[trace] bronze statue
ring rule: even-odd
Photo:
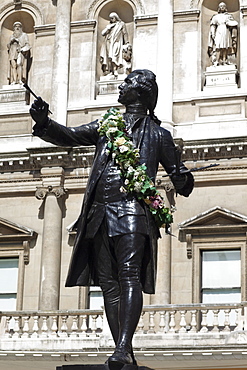
[[[132,338],[139,320],[142,308],[142,292],[153,294],[155,290],[157,240],[160,236],[159,229],[146,203],[136,198],[135,194],[122,191],[124,180],[120,175],[119,167],[114,158],[114,153],[107,146],[106,136],[99,136],[99,120],[73,128],[68,128],[61,125],[48,118],[48,104],[39,97],[32,105],[30,111],[32,118],[36,121],[33,134],[56,145],[65,146],[96,145],[95,158],[85,194],[82,211],[77,223],[77,235],[69,269],[66,286],[80,286],[98,285],[102,288],[106,313],[111,332],[116,346],[114,353],[108,358],[109,369],[120,368],[125,364],[136,364],[132,348]],[[177,193],[187,197],[193,189],[193,177],[183,164],[177,162],[176,149],[170,133],[160,126],[160,122],[154,114],[158,93],[155,74],[148,70],[135,70],[127,76],[125,80],[119,87],[120,92],[118,101],[126,107],[125,119],[127,132],[140,154],[139,162],[145,165],[147,174],[154,182],[160,162],[169,175],[176,189]]]

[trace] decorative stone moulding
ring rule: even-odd
[[[37,199],[41,200],[45,199],[45,197],[49,194],[53,194],[57,197],[55,198],[59,198],[66,194],[67,190],[65,189],[61,186],[49,186],[47,187],[38,187],[36,191],[35,195]]]
[[[1,256],[5,255],[6,252],[6,256],[13,255],[19,255],[19,253],[23,253],[23,258],[25,266],[29,263],[30,245],[30,241],[37,237],[37,233],[31,229],[25,227],[4,219],[0,217],[0,252]]]
[[[26,89],[21,85],[17,84],[15,85],[3,85],[2,89],[0,89],[0,113],[7,110],[13,111],[14,107],[16,108],[26,106],[29,102],[29,95],[26,91]]]
[[[223,208],[219,206],[216,206],[194,217],[179,224],[179,241],[186,242],[187,258],[190,259],[193,257],[193,245],[195,241],[201,241],[202,238],[210,240],[213,239],[215,244],[217,236],[224,236],[227,241],[227,236],[232,237],[234,235],[242,240],[246,240],[247,224],[247,216],[239,214],[230,210]]]
[[[98,80],[98,94],[101,96],[103,96],[111,94],[118,94],[119,92],[118,86],[119,86],[124,79],[124,78],[119,76],[119,79],[112,79],[112,80],[108,78],[108,79],[101,78],[99,82]],[[107,77],[106,75],[105,77]]]

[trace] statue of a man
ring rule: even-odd
[[[102,66],[102,70],[104,75],[111,74],[117,77],[118,75],[118,70],[123,67],[123,53],[122,55],[123,45],[128,44],[128,35],[125,23],[121,20],[117,13],[113,12],[109,14],[110,22],[102,32],[102,34],[105,38],[104,42],[102,45],[100,53],[100,62]]]
[[[220,2],[218,8],[218,13],[213,16],[210,23],[210,27],[208,49],[208,53],[212,58],[212,65],[219,65],[230,64],[229,59],[230,55],[236,54],[237,50],[237,28],[238,22],[234,20],[233,16],[227,12],[227,8],[225,2]]]
[[[123,55],[123,65],[124,71],[122,71],[126,74],[129,74],[131,72],[132,68],[132,46],[129,42],[128,44],[123,45],[122,51]]]
[[[20,22],[15,22],[13,25],[13,33],[7,45],[8,51],[9,64],[9,68],[8,79],[10,84],[21,84],[26,82],[27,76],[27,65],[28,59],[30,55],[30,46],[28,36],[27,34],[23,32],[22,23]]]
[[[39,97],[32,105],[30,111],[32,118],[36,121],[33,134],[44,140],[60,146],[67,146],[96,145],[95,157],[83,202],[82,212],[77,222],[77,235],[67,279],[66,286],[78,286],[99,285],[103,292],[105,310],[109,325],[116,347],[114,353],[108,358],[108,364],[111,370],[122,367],[126,364],[136,364],[132,348],[132,338],[139,320],[142,308],[142,292],[153,294],[155,290],[155,284],[157,249],[157,239],[161,236],[154,217],[144,200],[139,200],[135,193],[123,192],[125,181],[121,173],[119,165],[115,160],[115,152],[109,149],[107,145],[107,137],[99,134],[99,120],[73,128],[60,125],[48,117],[48,104]],[[188,197],[193,188],[193,176],[178,159],[175,146],[171,136],[170,132],[160,126],[160,122],[154,114],[158,94],[158,90],[155,74],[148,70],[135,70],[128,75],[123,83],[119,86],[120,92],[118,101],[126,107],[124,118],[128,134],[132,139],[135,148],[139,148],[139,164],[145,164],[147,175],[155,182],[158,167],[160,162],[170,176],[178,194]]]

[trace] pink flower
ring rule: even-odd
[[[160,205],[160,204],[159,200],[154,200],[151,205],[152,205],[153,208],[158,209]]]

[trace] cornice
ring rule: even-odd
[[[75,148],[67,147],[57,147],[31,148],[24,152],[0,153],[0,173],[27,171],[38,171],[44,167],[62,167],[65,169],[76,169],[74,168],[90,169],[93,162],[94,152],[94,147],[79,147]],[[198,140],[184,141],[178,138],[175,139],[175,144],[180,146],[183,152],[182,157],[183,161],[188,162],[199,162],[211,160],[215,161],[220,160],[234,160],[234,164],[232,168],[242,168],[247,164],[242,162],[247,158],[247,137],[236,137],[234,138],[227,138],[204,140]]]
[[[228,159],[239,158],[247,158],[247,137],[236,137],[234,138],[223,138],[206,140],[197,140],[187,141],[183,142],[183,160],[186,161],[212,160]],[[175,143],[179,143],[181,146],[181,139],[175,139]]]
[[[247,5],[242,5],[240,8],[241,14],[242,12],[243,17],[246,17],[247,15]]]
[[[156,14],[152,14],[154,15],[139,15],[134,17],[134,22],[135,20],[136,27],[143,26],[148,26],[157,25],[158,21],[158,15]]]
[[[54,167],[59,166],[65,168],[74,168],[79,167],[86,168],[91,167],[93,161],[94,151],[94,147],[83,147],[73,148],[47,147],[42,148],[37,148],[27,149],[27,152],[7,153],[0,153],[0,173],[18,171],[30,171],[39,170],[43,167]]]
[[[174,23],[181,22],[187,22],[196,21],[196,23],[199,19],[200,14],[200,10],[194,9],[189,9],[191,10],[175,11],[173,17],[174,15]]]
[[[95,27],[97,23],[95,20],[87,20],[85,21],[75,21],[71,22],[71,33],[91,32],[94,31]],[[34,30],[36,37],[50,36],[55,34],[55,24],[47,24],[43,25],[39,25],[34,27]]]

